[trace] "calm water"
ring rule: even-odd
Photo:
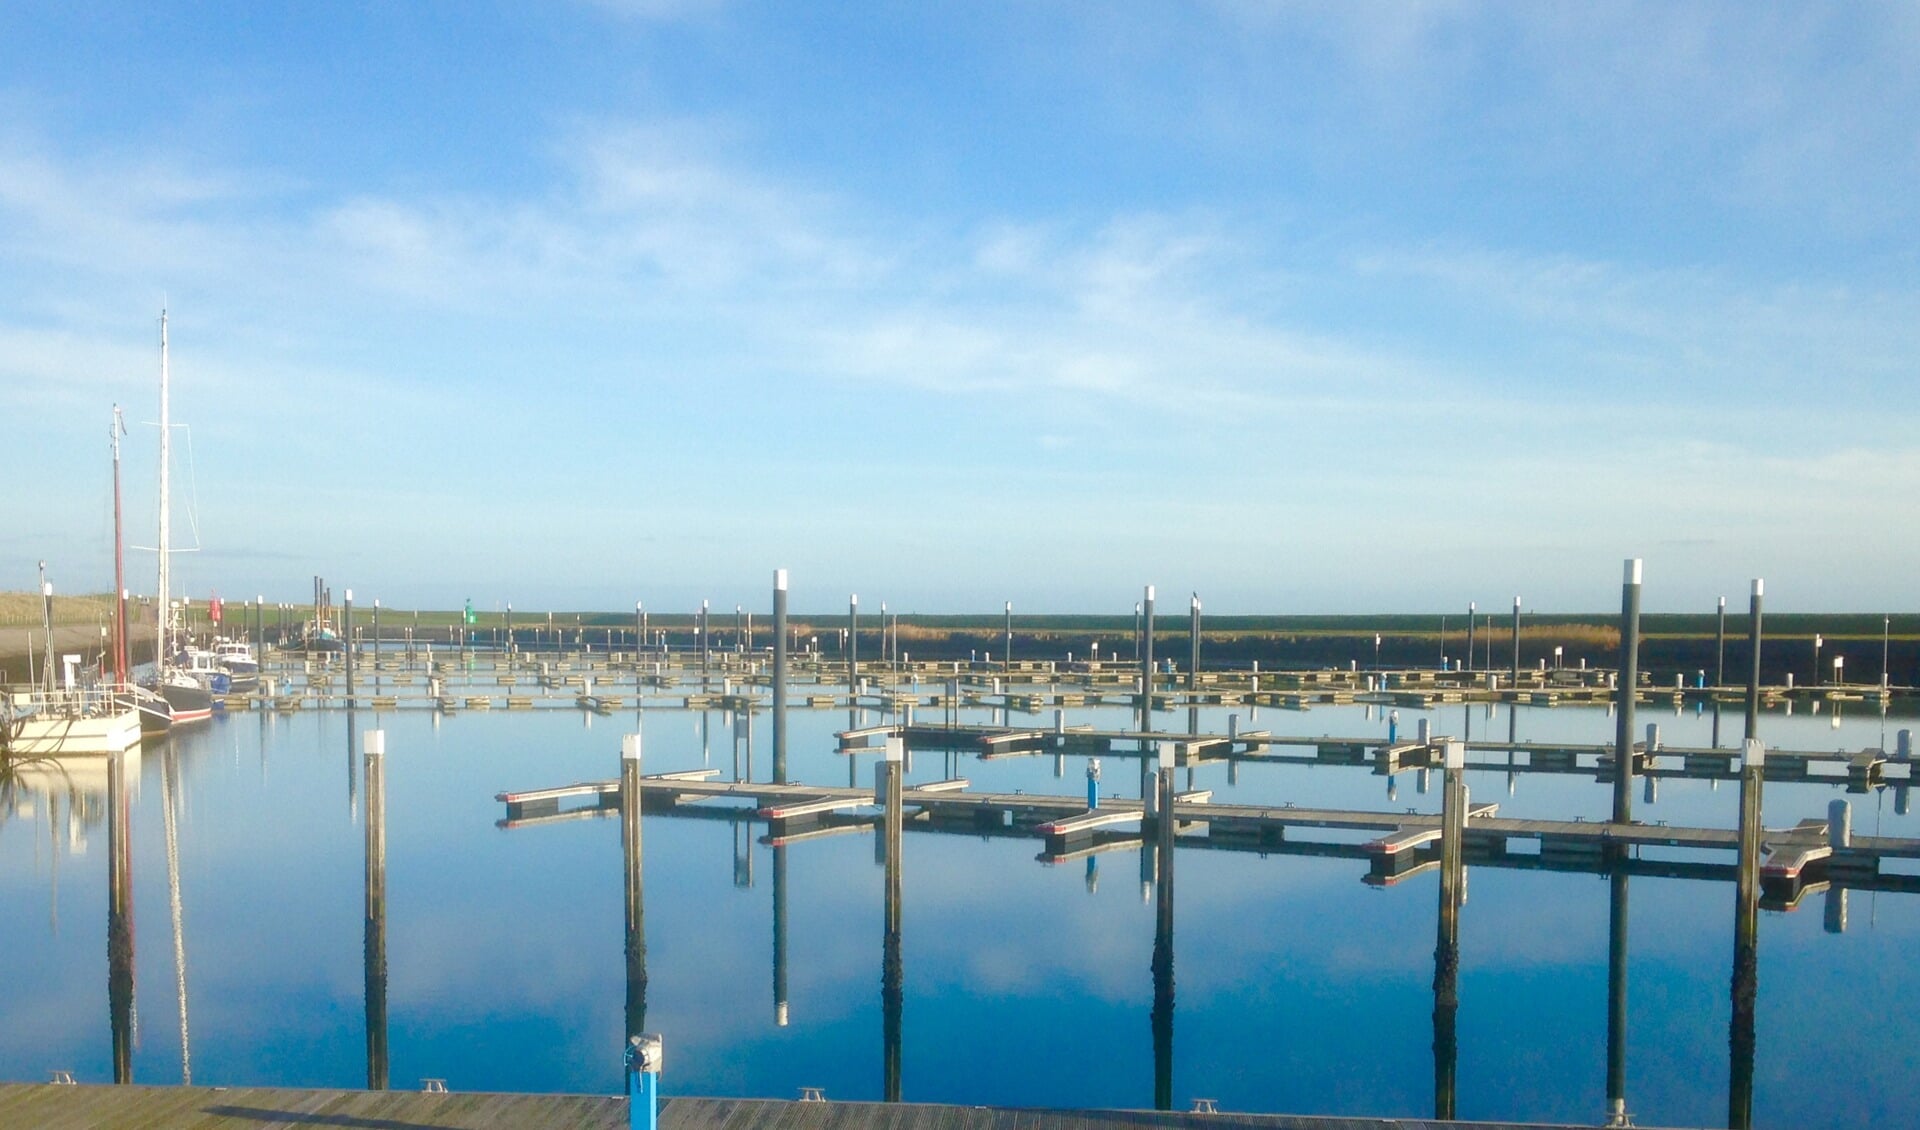
[[[626,994],[621,829],[611,818],[502,830],[496,792],[616,777],[621,734],[644,730],[647,772],[734,764],[727,715],[661,711],[589,719],[574,712],[431,714],[238,714],[147,748],[129,768],[135,980],[132,1076],[138,1081],[351,1087],[367,1083],[363,949],[364,791],[355,731],[386,730],[388,1049],[394,1087],[442,1076],[454,1090],[619,1091]],[[1210,1096],[1224,1109],[1419,1117],[1434,1113],[1434,874],[1374,889],[1355,860],[1183,849],[1179,853],[1171,1096],[1177,1108]],[[908,831],[904,852],[902,1090],[907,1100],[1142,1108],[1154,1102],[1154,904],[1144,896],[1138,851],[1056,866],[1037,861],[1039,841]],[[666,1036],[668,1092],[786,1097],[809,1085],[846,1100],[882,1095],[882,878],[870,833],[817,840],[784,849],[788,1024],[775,1023],[773,856],[759,825],[649,813],[645,820],[646,1027]],[[1457,1116],[1597,1122],[1605,1112],[1609,883],[1594,875],[1472,867],[1460,923]],[[1761,920],[1755,1099],[1757,1126],[1901,1122],[1920,1098],[1908,1051],[1920,1033],[1920,895],[1853,892],[1845,934],[1823,930],[1821,896]],[[20,777],[0,814],[0,943],[9,957],[0,1077],[32,1081],[64,1068],[86,1082],[111,1080],[106,773],[98,760]],[[1725,1125],[1733,895],[1730,883],[1638,877],[1631,883],[1627,1100],[1640,1124]],[[1196,770],[1218,799],[1437,811],[1440,792],[1354,768],[1253,766]],[[1470,773],[1474,801],[1499,801],[1503,815],[1605,819],[1610,792],[1588,778]],[[982,789],[1083,793],[1084,758],[988,761],[919,752],[910,782],[961,772]],[[1762,734],[1783,749],[1860,749],[1916,722],[1857,710],[1847,717],[1767,714]],[[1733,827],[1738,788],[1668,780],[1651,806],[1636,788],[1637,818]],[[850,761],[832,751],[846,712],[792,712],[792,778],[846,785]],[[1386,736],[1378,710],[1261,711],[1255,726],[1282,734]],[[1521,739],[1612,740],[1606,710],[1521,710],[1512,724]],[[1765,819],[1774,828],[1824,813],[1841,786],[1769,784]],[[1856,831],[1920,837],[1920,822],[1884,793],[1852,797]],[[1439,733],[1506,736],[1507,710],[1452,706],[1426,713]],[[1642,708],[1672,745],[1708,745],[1712,717]],[[1134,763],[1108,759],[1105,791],[1133,795]],[[1070,720],[1124,726],[1125,710],[1070,711]],[[770,726],[756,720],[755,769],[764,778]],[[1201,710],[1200,730],[1225,731],[1226,710]],[[871,782],[870,757],[850,766],[860,784]],[[176,823],[169,869],[167,800]],[[1403,732],[1424,715],[1401,709]],[[1185,710],[1160,725],[1185,730]]]

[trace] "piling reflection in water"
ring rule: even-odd
[[[364,850],[365,894],[363,943],[367,1089],[386,1090],[389,1084],[386,930],[386,851],[384,731],[376,729],[366,733],[363,756],[366,791]],[[354,731],[349,713],[349,735]]]
[[[1465,748],[1459,743],[1448,743],[1443,784],[1440,872],[1433,991],[1434,1110],[1436,1119],[1449,1120],[1455,1118],[1459,944],[1459,913],[1464,901],[1465,877],[1462,842],[1469,799],[1462,766]]]
[[[1755,1007],[1757,996],[1757,943],[1760,849],[1762,830],[1765,749],[1757,733],[1759,708],[1764,581],[1755,578],[1751,588],[1749,626],[1750,662],[1747,689],[1743,758],[1740,785],[1740,805],[1729,1045],[1730,1064],[1728,1125],[1733,1130],[1745,1130],[1752,1125],[1753,1081],[1755,1046]]]
[[[1608,978],[1607,1079],[1608,1126],[1631,1126],[1626,1103],[1626,1046],[1628,1014],[1627,972],[1629,879],[1623,858],[1615,861],[1610,876]]]
[[[114,1083],[123,1085],[132,1082],[131,1062],[134,983],[134,944],[129,800],[126,779],[125,751],[108,754],[109,859],[108,908],[108,987]]]
[[[642,769],[641,735],[637,732],[623,737],[621,769],[621,818],[625,899],[624,953],[626,966],[625,1030],[628,1040],[645,1032],[647,989],[646,947],[642,861],[642,804],[639,786]]]
[[[903,832],[902,794],[904,766],[899,742],[890,742],[886,757],[876,768],[883,801],[882,841],[885,858],[882,1001],[883,1023],[883,1098],[890,1103],[902,1101],[902,1047],[903,969],[902,938]]]
[[[1173,947],[1174,899],[1174,770],[1171,766],[1160,769],[1158,776],[1158,817],[1155,827],[1156,850],[1151,854],[1155,859],[1156,924],[1151,963],[1153,980],[1153,1003],[1151,1016],[1154,1056],[1154,1103],[1157,1110],[1172,1110],[1173,1095],[1174,952]]]
[[[773,995],[776,1026],[785,1027],[789,1022],[788,973],[788,910],[787,903],[788,869],[787,848],[781,844],[772,848]]]
[[[1755,1047],[1755,1010],[1757,998],[1757,940],[1764,756],[1759,738],[1747,741],[1740,786],[1739,850],[1736,881],[1729,1045],[1730,1059],[1728,1125],[1732,1130],[1745,1130],[1752,1125],[1753,1083]]]

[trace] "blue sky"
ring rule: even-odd
[[[828,610],[852,592],[908,610],[1126,611],[1147,581],[1226,611],[1446,610],[1469,602],[1584,611],[1614,605],[1621,557],[1646,557],[1649,608],[1702,610],[1765,575],[1775,608],[1913,610],[1920,539],[1920,9],[1910,5],[1052,4],[762,5],[706,0],[577,3],[72,5],[24,1],[0,9],[0,403],[9,421],[0,588],[30,588],[41,557],[64,591],[110,588],[109,406],[155,418],[158,310],[171,307],[175,419],[190,424],[199,552],[178,563],[189,593],[299,599],[317,571],[364,601],[521,608],[763,606],[772,569],[792,568],[797,608]],[[125,451],[136,542],[150,544],[156,434],[137,425]]]

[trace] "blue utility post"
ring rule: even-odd
[[[630,1107],[629,1130],[657,1130],[658,1083],[662,1056],[662,1039],[658,1035],[646,1034],[630,1038],[626,1058]]]
[[[1086,772],[1087,788],[1087,803],[1089,811],[1098,810],[1098,784],[1100,777],[1100,763],[1098,759],[1090,759]]]

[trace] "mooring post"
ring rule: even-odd
[[[1435,1119],[1448,1120],[1455,1118],[1459,941],[1459,913],[1463,902],[1464,880],[1463,844],[1469,793],[1464,777],[1465,742],[1447,738],[1442,749],[1443,782],[1439,897],[1434,982]]]
[[[385,730],[373,729],[362,735],[366,813],[365,828],[365,903],[364,940],[367,1089],[376,1090],[388,1089],[388,1052],[385,869],[386,865],[386,838],[384,792]]]
[[[703,598],[699,613],[699,650],[702,678],[702,689],[706,689],[710,660],[709,601]]]
[[[662,1038],[655,1033],[629,1037],[626,1058],[630,1109],[629,1130],[657,1130],[658,1081],[662,1066]]]
[[[354,690],[355,650],[352,625],[352,589],[345,589],[342,610],[342,632],[345,684],[347,705],[350,709],[354,704]]]
[[[1159,817],[1155,828],[1157,845],[1155,882],[1156,902],[1156,932],[1151,962],[1154,981],[1154,1002],[1151,1019],[1154,1038],[1156,1109],[1170,1110],[1172,1106],[1173,1077],[1174,955],[1173,951],[1175,822],[1174,815],[1174,767],[1164,764],[1159,771],[1157,785]]]
[[[1010,672],[1012,663],[1011,650],[1013,636],[1012,627],[1012,611],[1011,600],[1005,602],[1004,611],[1003,670]]]
[[[1851,846],[1851,805],[1846,799],[1835,799],[1829,802],[1828,843],[1836,855]],[[1846,932],[1847,923],[1847,888],[1833,884],[1826,891],[1823,918],[1823,925],[1826,932],[1838,934]]]
[[[1477,617],[1477,606],[1476,602],[1470,602],[1467,624],[1466,649],[1467,656],[1466,669],[1470,674],[1475,668],[1475,624]]]
[[[857,693],[858,616],[858,607],[857,594],[850,594],[849,603],[848,633],[846,655],[848,693],[850,697]]]
[[[775,783],[786,784],[788,644],[787,606],[788,594],[788,571],[779,568],[775,573],[773,596],[774,644],[773,727],[773,779]]]
[[[1750,662],[1747,686],[1744,739],[1750,740],[1758,737],[1757,729],[1760,700],[1762,630],[1762,608],[1764,585],[1763,579],[1754,578],[1751,587],[1749,623],[1749,638]]]
[[[1154,606],[1155,590],[1153,585],[1147,585],[1144,590],[1141,635],[1141,672],[1140,732],[1152,732]]]
[[[1622,592],[1620,674],[1617,696],[1615,759],[1612,819],[1615,824],[1631,823],[1632,798],[1634,713],[1637,700],[1638,664],[1642,578],[1642,559],[1625,560]],[[1650,743],[1648,753],[1654,752]]]
[[[1522,599],[1519,595],[1514,598],[1512,617],[1512,667],[1511,676],[1513,685],[1517,692],[1519,686],[1520,668],[1520,643]]]
[[[1730,1051],[1729,1126],[1733,1130],[1747,1130],[1752,1124],[1753,1077],[1757,983],[1757,934],[1765,749],[1760,738],[1750,736],[1744,740],[1740,783],[1739,840],[1736,876],[1735,938],[1729,1044]],[[1754,608],[1757,623],[1759,581],[1755,582]]]
[[[622,736],[620,809],[625,886],[625,952],[627,972],[626,999],[626,1032],[630,1038],[644,1033],[647,990],[646,946],[644,911],[641,777],[643,766],[643,735],[637,731]]]
[[[883,1095],[886,1102],[901,1102],[903,979],[902,932],[903,876],[903,740],[891,736],[887,741],[884,763],[884,831],[886,856],[883,955]]]
[[[113,1076],[115,1084],[132,1083],[132,1058],[135,949],[133,927],[130,808],[126,778],[125,750],[107,755],[108,859],[108,902],[107,925],[109,966],[108,988]]]
[[[1087,806],[1090,811],[1097,810],[1099,801],[1098,784],[1100,777],[1100,762],[1098,758],[1090,759],[1086,771],[1087,793]]]
[[[1716,634],[1716,661],[1714,683],[1715,687],[1724,686],[1724,669],[1726,626],[1726,598],[1723,596],[1718,599]]]
[[[1200,663],[1201,620],[1202,606],[1197,592],[1192,595],[1190,606],[1190,659],[1187,677],[1187,686],[1189,691],[1196,691],[1198,687],[1198,675]]]

